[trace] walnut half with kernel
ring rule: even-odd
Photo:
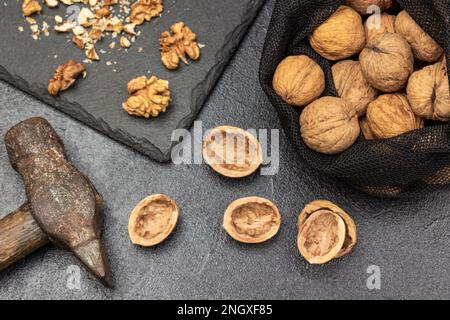
[[[76,80],[79,76],[85,73],[85,69],[84,65],[74,60],[70,60],[63,65],[58,66],[55,71],[53,78],[49,80],[48,87],[48,91],[51,95],[55,96],[61,91],[67,90]]]
[[[180,58],[185,64],[189,64],[186,58],[186,54],[191,60],[198,60],[200,57],[200,48],[196,40],[196,34],[187,26],[183,22],[179,22],[171,26],[171,32],[165,30],[161,35],[160,40],[161,50],[161,60],[165,67],[170,70],[176,69],[179,65]]]
[[[128,84],[128,91],[131,95],[122,105],[125,110],[131,115],[139,116],[147,118],[151,117],[157,117],[161,112],[165,112],[171,101],[168,81],[159,79],[155,76],[153,76],[148,80],[145,75],[131,80]]]

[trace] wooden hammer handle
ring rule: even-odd
[[[40,228],[32,216],[27,202],[18,209],[0,220],[0,271],[26,256],[32,252],[40,248],[49,242],[47,235]]]

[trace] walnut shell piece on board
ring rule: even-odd
[[[393,0],[346,0],[346,4],[354,9],[359,13],[362,15],[365,15],[375,13],[373,10],[370,10],[372,5],[377,7],[382,11],[388,9],[392,6],[393,2]]]
[[[307,105],[319,97],[325,89],[325,76],[321,67],[312,59],[305,55],[298,55],[296,56],[289,56],[282,60],[275,71],[272,84],[275,91],[286,103],[298,107]]]
[[[56,96],[61,91],[66,90],[74,84],[77,78],[84,74],[86,70],[83,64],[78,62],[74,60],[69,60],[64,64],[59,66],[55,69],[53,77],[49,80],[48,85],[48,91],[50,95]]]
[[[328,211],[337,215],[341,218],[345,224],[346,230],[345,239],[340,251],[333,258],[338,258],[343,256],[349,253],[357,243],[357,230],[356,225],[353,219],[341,208],[335,204],[329,201],[325,200],[315,200],[305,206],[301,212],[298,218],[297,225],[299,231],[304,224],[311,215],[316,212]]]
[[[232,178],[239,178],[247,176],[251,174],[257,170],[261,164],[263,159],[262,152],[262,148],[259,142],[255,136],[249,132],[240,128],[231,126],[218,126],[210,131],[203,141],[203,157],[206,163],[215,171],[224,176]]]
[[[395,92],[401,90],[405,85],[410,75],[413,71],[414,58],[410,46],[403,37],[395,33],[384,33],[375,36],[371,42],[367,44],[359,57],[363,73],[368,82],[374,87],[384,92]]]
[[[374,100],[378,96],[378,91],[369,84],[363,75],[359,61],[345,60],[337,63],[332,66],[332,74],[335,86],[339,96],[344,99],[348,106],[354,109],[358,116],[363,116],[366,112],[368,104]]]
[[[376,100],[369,104],[367,112],[367,120],[372,131],[377,138],[383,139],[395,137],[407,132],[418,129],[423,128],[424,124],[423,118],[416,116],[412,110],[407,98],[404,94],[386,94],[377,98]]]
[[[434,62],[438,60],[442,54],[443,50],[441,46],[429,35],[420,27],[406,11],[403,11],[398,14],[395,23],[396,32],[403,36],[411,46],[414,56],[418,59],[427,62]]]
[[[386,33],[395,33],[395,24],[396,16],[383,13],[380,15],[373,15],[369,17],[366,21],[364,25],[365,29],[367,43],[372,42],[376,35]]]
[[[357,116],[355,111],[347,105],[343,99],[334,97],[322,97],[306,107],[301,114],[300,119],[300,129],[303,140],[308,147],[317,152],[328,154],[337,154],[349,148],[356,140],[360,133],[360,129]]]
[[[309,38],[310,44],[315,51],[325,58],[333,61],[345,59],[361,51],[364,47],[366,41],[364,28],[361,16],[354,10],[347,6],[340,6],[328,19],[315,29]]]
[[[168,196],[163,194],[153,194],[141,200],[133,210],[129,219],[128,229],[130,238],[132,243],[146,247],[157,245],[166,239],[173,231],[177,223],[179,215],[179,209],[174,200]]]
[[[427,66],[421,70],[414,72],[410,77],[407,88],[407,95],[413,112],[417,115],[428,119],[442,121],[450,121],[450,100],[449,83],[445,60],[432,65]]]
[[[226,209],[223,220],[223,226],[227,233],[235,240],[246,243],[259,243],[267,241],[276,235],[281,225],[281,216],[277,207],[269,200],[259,197],[245,197],[233,201]]]

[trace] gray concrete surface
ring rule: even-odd
[[[50,245],[0,273],[0,299],[114,299],[135,298],[158,299],[259,298],[300,299],[362,298],[377,299],[412,298],[450,298],[450,251],[449,218],[450,198],[447,192],[435,192],[413,200],[389,201],[368,197],[339,182],[308,170],[294,152],[284,134],[280,131],[280,166],[278,174],[271,176],[256,175],[240,180],[230,180],[219,176],[206,165],[185,165],[159,164],[89,129],[4,83],[0,83],[0,136],[14,124],[31,116],[43,116],[49,120],[64,140],[70,159],[91,178],[105,200],[104,238],[115,282],[115,289],[107,289],[81,268],[80,289],[72,286],[78,262],[71,254]],[[260,16],[199,116],[205,129],[221,124],[230,124],[248,128],[281,128],[274,111],[259,87],[257,77],[258,61],[272,6],[271,0]],[[343,207],[354,217],[358,227],[359,241],[354,251],[346,257],[322,266],[310,266],[300,256],[296,247],[296,220],[299,212],[306,203],[317,198],[331,199]],[[279,207],[284,219],[279,233],[272,241],[259,245],[244,245],[231,240],[221,228],[222,213],[230,201],[248,195],[258,195],[272,199]],[[181,209],[181,220],[173,235],[160,246],[148,249],[134,247],[128,239],[127,226],[129,213],[140,199],[154,192],[162,192],[174,197]],[[25,200],[23,183],[17,173],[10,167],[4,145],[0,142],[0,217],[12,211]],[[370,265],[379,266],[381,273],[381,290],[368,290],[366,283],[369,276],[367,270]]]

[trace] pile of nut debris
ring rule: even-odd
[[[128,0],[43,0],[43,6],[39,0],[24,0],[22,3],[22,12],[31,29],[33,38],[37,41],[42,34],[49,36],[51,30],[60,33],[72,33],[72,41],[77,48],[84,50],[86,57],[86,62],[100,60],[100,56],[95,48],[95,44],[106,37],[110,37],[112,40],[109,45],[110,49],[114,49],[117,37],[120,48],[129,48],[136,38],[142,32],[136,32],[134,27],[161,15],[163,8],[162,0],[137,0],[132,3]],[[55,8],[61,5],[70,6],[75,4],[78,6],[78,10],[67,10],[74,13],[65,19],[59,15],[54,15],[54,22],[43,21],[40,27],[35,16],[42,13],[45,10],[44,5],[48,8]]]

